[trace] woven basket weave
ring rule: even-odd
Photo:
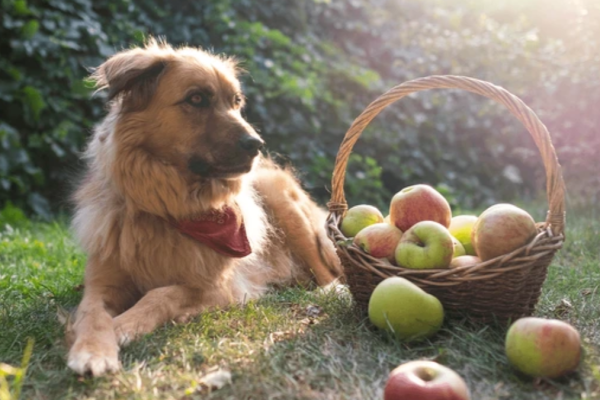
[[[329,237],[333,242],[344,267],[347,281],[358,307],[366,311],[370,296],[376,285],[386,278],[393,276],[402,276],[440,299],[448,316],[464,316],[479,322],[506,322],[532,313],[539,298],[548,267],[556,251],[561,248],[564,240],[565,213],[564,208],[564,184],[560,167],[547,129],[531,109],[518,98],[502,88],[487,82],[460,76],[430,76],[409,81],[392,88],[374,101],[356,118],[343,139],[336,160],[332,181],[332,192],[326,228]],[[538,224],[538,234],[530,243],[508,254],[470,266],[450,269],[416,270],[395,266],[386,261],[372,257],[353,244],[342,234],[339,228],[347,207],[343,188],[347,163],[354,144],[371,120],[390,104],[414,92],[440,88],[466,90],[492,99],[504,105],[525,127],[533,138],[540,152],[546,172],[549,209],[546,221]]]

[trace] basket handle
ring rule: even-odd
[[[488,82],[462,76],[442,75],[419,78],[408,81],[392,88],[372,102],[354,121],[344,137],[337,155],[332,178],[332,192],[331,201],[327,204],[330,212],[343,215],[347,209],[347,205],[344,192],[344,185],[347,163],[354,145],[367,125],[386,107],[392,103],[412,93],[426,90],[443,88],[450,89],[461,89],[487,97],[502,104],[522,123],[533,138],[541,154],[546,173],[546,187],[549,209],[546,219],[546,227],[550,226],[553,233],[557,235],[563,234],[565,222],[565,210],[564,205],[565,187],[560,166],[548,130],[533,111],[520,99],[503,88]]]

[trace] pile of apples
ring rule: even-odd
[[[496,204],[479,215],[461,215],[452,217],[451,208],[443,196],[429,185],[414,185],[401,190],[391,200],[389,215],[385,218],[377,208],[369,205],[360,205],[350,208],[342,221],[340,229],[345,236],[352,238],[353,243],[372,256],[405,268],[420,269],[435,269],[467,267],[511,252],[529,243],[537,233],[535,222],[527,212],[511,204]],[[576,369],[580,362],[581,352],[580,334],[568,323],[557,320],[529,317],[519,319],[508,329],[505,342],[505,351],[509,363],[522,373],[535,377],[557,378]],[[371,295],[368,307],[369,320],[378,328],[389,332],[402,341],[420,340],[432,336],[441,328],[444,318],[443,306],[438,299],[403,277],[390,277],[379,283]],[[466,383],[458,374],[443,365],[430,361],[417,360],[400,365],[389,374],[384,393],[384,400],[415,399],[441,400],[446,399],[467,400],[471,398]]]
[[[341,223],[341,232],[348,237],[354,237],[352,242],[374,257],[386,259],[391,263],[402,267],[416,269],[436,269],[465,267],[509,253],[530,242],[537,233],[535,222],[527,212],[511,204],[497,204],[484,211],[479,217],[472,215],[452,216],[450,205],[444,197],[431,186],[420,184],[404,188],[392,198],[388,216],[384,218],[378,209],[369,205],[360,205],[350,208]]]

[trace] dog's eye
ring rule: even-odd
[[[203,108],[209,107],[210,105],[210,101],[209,96],[198,93],[194,93],[189,96],[186,100],[188,103],[196,107]]]
[[[236,94],[234,97],[234,103],[236,106],[240,106],[242,104],[243,100],[243,98],[241,94]]]

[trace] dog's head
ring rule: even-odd
[[[164,164],[174,166],[188,182],[211,179],[234,179],[250,171],[263,143],[262,139],[240,114],[245,102],[237,75],[238,70],[234,60],[213,55],[199,49],[191,48],[175,49],[165,44],[152,40],[145,47],[123,51],[110,58],[96,70],[93,76],[99,88],[106,88],[118,116],[115,133],[122,136],[117,140],[124,145],[139,148]]]

